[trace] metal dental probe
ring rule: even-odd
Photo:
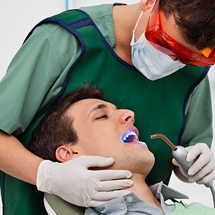
[[[186,159],[188,152],[183,146],[175,146],[165,135],[161,134],[153,134],[152,136],[151,134],[151,139],[160,138],[172,149],[172,154],[173,156],[176,160],[181,166],[184,170],[188,171],[189,167],[194,163],[194,161],[188,162]],[[213,182],[212,181],[203,185],[207,186],[206,187],[210,188],[213,197],[214,209],[215,207],[215,191],[213,186]]]

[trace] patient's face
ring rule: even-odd
[[[154,163],[154,157],[145,144],[141,144],[138,140],[138,130],[134,126],[134,114],[132,111],[123,109],[117,109],[113,104],[97,99],[86,99],[78,102],[71,106],[67,113],[70,116],[74,119],[73,126],[78,135],[78,142],[76,146],[78,147],[79,155],[97,155],[107,157],[114,157],[115,162],[112,168],[117,169],[128,169],[134,171],[146,171],[151,168]]]

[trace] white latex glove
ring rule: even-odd
[[[189,182],[196,182],[199,184],[205,184],[210,182],[214,180],[215,178],[215,163],[213,154],[209,147],[204,143],[199,143],[193,146],[185,147],[188,152],[186,159],[189,162],[194,161],[194,162],[187,172],[182,168],[180,166],[178,162],[174,159],[173,158],[173,163],[175,166],[179,166],[181,173],[187,178]]]
[[[56,195],[69,202],[76,205],[86,207],[96,207],[105,202],[116,197],[128,194],[130,192],[127,190],[120,190],[120,189],[133,186],[133,181],[129,179],[132,175],[131,172],[124,170],[89,170],[90,167],[101,167],[103,168],[112,165],[114,162],[113,158],[106,158],[98,156],[81,156],[64,163],[53,162],[51,161],[45,160],[40,164],[37,175],[37,189],[41,191]]]

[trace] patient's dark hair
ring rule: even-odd
[[[56,162],[55,152],[57,148],[61,145],[69,144],[73,144],[77,143],[78,139],[77,133],[73,127],[73,119],[69,118],[65,113],[73,104],[81,100],[87,99],[91,98],[104,100],[104,95],[102,90],[85,83],[83,87],[78,89],[72,93],[66,96],[60,100],[51,108],[40,122],[33,132],[29,147],[30,151],[42,158],[51,160]]]
[[[200,50],[204,49],[204,48],[208,47],[212,49],[215,48],[215,0],[160,0],[160,7],[162,11],[163,11],[167,18],[173,14],[177,25],[178,25],[179,29],[182,33],[183,37],[187,43],[194,46]]]

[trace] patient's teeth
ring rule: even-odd
[[[124,135],[122,139],[124,141],[122,142],[132,142],[138,140],[138,138],[135,132],[131,130],[127,131]],[[129,141],[128,140],[130,136],[131,138],[131,140]]]

